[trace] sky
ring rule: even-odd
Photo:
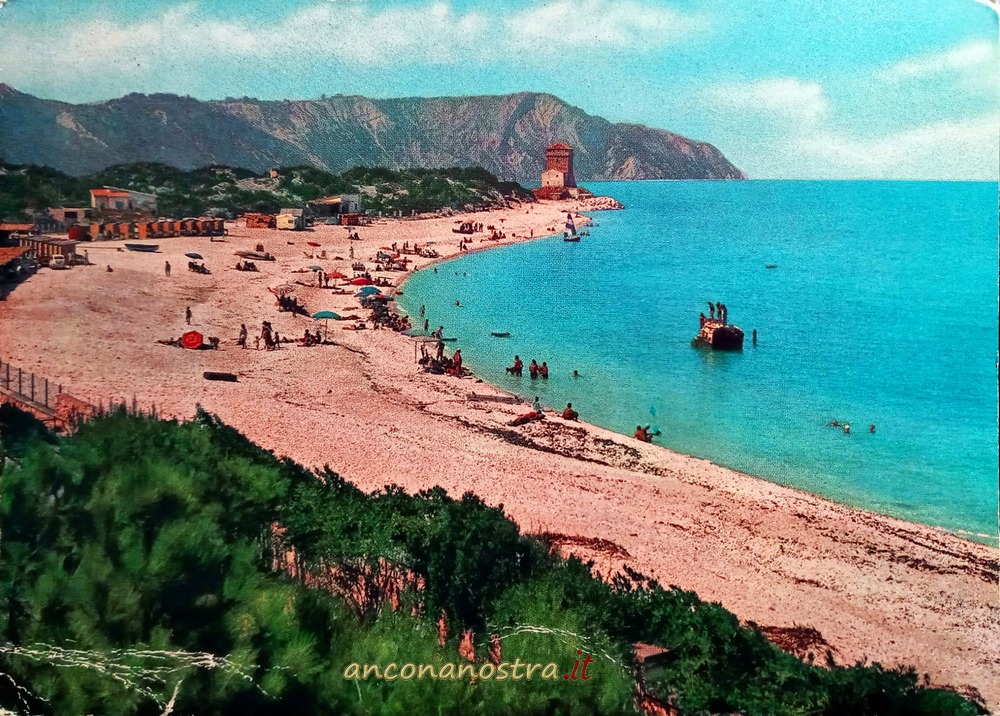
[[[752,178],[997,180],[1000,163],[1000,28],[994,0],[698,0],[116,0],[8,0],[0,5],[0,81],[33,95],[73,102],[99,101],[134,92],[167,92],[207,99],[248,96],[266,99],[297,99],[349,93],[377,97],[478,95],[525,91],[549,92],[593,115],[663,128],[716,145]]]

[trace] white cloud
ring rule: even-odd
[[[773,78],[749,83],[731,83],[716,85],[708,89],[703,96],[704,103],[713,110],[727,112],[737,112],[741,114],[748,112],[771,117],[777,120],[813,124],[817,123],[827,115],[829,107],[823,88],[820,84],[793,78]]]
[[[583,51],[597,47],[611,47],[622,50],[645,51],[657,49],[704,29],[706,22],[698,16],[684,14],[671,8],[642,3],[635,0],[557,0],[518,12],[506,21],[506,31],[510,38],[515,39],[521,49],[536,50],[554,49]]]
[[[809,166],[822,167],[829,176],[891,179],[997,180],[1000,157],[1000,113],[991,113],[970,119],[937,122],[874,138],[856,138],[831,130],[802,136],[796,144],[798,153]]]
[[[882,79],[890,81],[925,78],[943,75],[971,72],[976,73],[981,72],[991,74],[995,79],[1000,58],[995,44],[984,40],[972,40],[943,52],[937,52],[903,60],[882,70],[878,75]]]
[[[428,0],[379,8],[370,3],[353,0],[312,4],[263,24],[234,15],[223,19],[202,14],[204,3],[188,2],[166,8],[156,17],[128,22],[120,18],[83,21],[69,15],[63,27],[12,33],[0,58],[0,69],[6,81],[16,86],[78,87],[84,83],[97,83],[111,93],[138,89],[150,78],[165,78],[167,87],[184,86],[185,76],[212,70],[219,65],[238,63],[238,71],[282,72],[297,66],[338,64],[344,67],[390,68],[411,65],[456,65],[506,63],[515,55],[522,63],[549,66],[553,52],[572,50],[566,61],[581,62],[592,52],[657,50],[699,30],[705,23],[697,16],[680,13],[648,0],[561,0],[513,13],[497,2],[484,9],[462,10],[447,0]]]

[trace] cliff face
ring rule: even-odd
[[[187,169],[210,164],[223,164],[261,171],[274,166],[308,164],[336,173],[357,165],[399,167],[481,166],[499,176],[524,182],[536,182],[543,167],[545,146],[559,140],[574,146],[576,175],[579,180],[676,179],[741,179],[746,177],[713,146],[666,131],[633,124],[614,124],[569,105],[552,95],[532,93],[454,98],[409,98],[376,100],[355,96],[299,101],[262,101],[251,99],[204,101],[170,95],[131,95],[105,102],[77,105],[36,98],[0,84],[0,157],[11,163],[43,164],[74,174],[93,172],[114,164],[155,161]]]

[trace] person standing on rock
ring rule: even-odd
[[[708,302],[708,303],[710,310],[710,320],[714,320],[715,318],[715,304],[711,302]]]

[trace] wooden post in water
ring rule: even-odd
[[[23,384],[23,373],[21,368],[19,366],[18,371],[18,394],[23,395],[23,390],[22,392]]]

